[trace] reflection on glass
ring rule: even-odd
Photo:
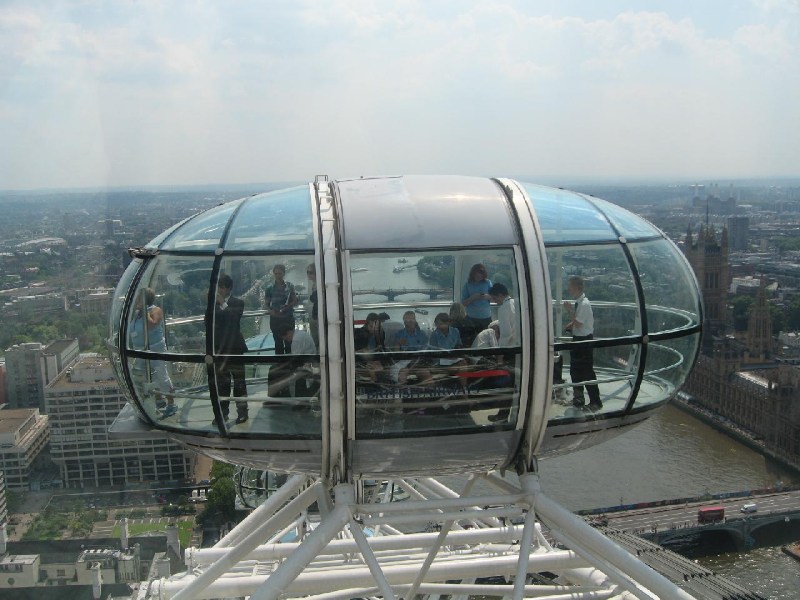
[[[513,355],[494,356],[483,353],[460,353],[451,357],[429,356],[422,352],[411,358],[383,358],[379,377],[356,377],[356,424],[358,437],[391,436],[414,432],[469,430],[501,426],[509,426],[515,422],[519,399],[519,373],[520,357]]]
[[[275,354],[276,347],[280,343],[280,355],[290,349],[282,339],[282,332],[296,327],[307,330],[310,326],[310,315],[313,304],[313,286],[306,273],[308,265],[314,258],[310,256],[275,255],[267,257],[230,257],[223,260],[220,266],[220,277],[227,274],[232,282],[231,295],[243,302],[243,313],[239,322],[240,330],[247,346],[246,352],[268,355]],[[244,354],[243,350],[232,351],[228,349],[225,353]]]
[[[154,305],[163,312],[163,336],[159,334],[171,354],[206,354],[206,346],[204,316],[206,311],[213,257],[202,257],[190,258],[161,255],[148,262],[146,270],[133,294],[135,299],[130,314],[128,348],[164,352],[152,346],[150,342],[152,328],[143,327],[142,305],[146,300],[145,296],[147,288],[155,293]]]
[[[518,288],[513,250],[505,248],[474,251],[362,254],[350,256],[354,312],[353,332],[355,365],[357,434],[366,437],[391,433],[490,426],[511,424],[516,417],[518,398],[519,337],[519,314],[513,313],[506,319],[497,303],[500,298],[488,295],[494,284],[503,284],[512,298]],[[501,349],[504,327],[512,341]],[[486,351],[498,347],[498,356]],[[447,414],[455,416],[451,421],[442,416]]]
[[[161,250],[213,251],[218,247],[220,240],[233,213],[243,200],[237,200],[211,209],[192,219],[177,231],[162,244]]]
[[[117,348],[121,346],[119,338],[119,334],[121,321],[121,315],[126,298],[130,285],[142,263],[142,259],[134,259],[124,272],[115,290],[113,302],[110,312],[110,320],[111,342]]]
[[[305,437],[317,439],[321,437],[321,410],[319,394],[320,384],[319,357],[299,355],[295,357],[287,356],[282,362],[266,364],[260,363],[249,363],[241,365],[244,372],[247,395],[238,397],[232,395],[233,390],[220,390],[220,408],[224,418],[224,429],[232,434],[257,434],[275,437]],[[244,413],[248,416],[246,420],[236,418]]]
[[[636,406],[664,401],[676,393],[679,387],[685,380],[689,372],[700,341],[700,334],[697,333],[680,338],[651,342],[648,346],[648,351],[646,367],[642,389],[637,397]]]
[[[601,209],[618,230],[621,236],[625,237],[628,242],[636,238],[659,236],[662,235],[654,226],[644,219],[610,202],[596,198],[592,198],[591,202]]]
[[[225,247],[230,250],[314,250],[312,224],[311,199],[308,186],[300,186],[280,191],[258,195],[248,199],[232,224]]]
[[[618,239],[605,217],[585,199],[575,193],[527,184],[523,184],[534,208],[542,234],[545,243],[600,241],[608,241]]]
[[[157,236],[145,245],[145,248],[150,249],[154,249],[158,247],[173,231],[183,226],[191,217],[189,217],[180,221]]]
[[[439,313],[446,313],[450,318],[450,325],[459,332],[462,347],[470,347],[479,333],[487,328],[492,321],[498,319],[498,306],[493,303],[488,293],[491,283],[505,285],[511,298],[518,302],[516,268],[513,251],[505,248],[476,251],[455,251],[448,253],[411,253],[353,254],[350,258],[355,328],[361,328],[370,312],[380,315],[387,346],[394,346],[393,336],[403,327],[404,313],[413,312],[426,346],[435,330],[434,319]],[[519,315],[517,310],[515,320],[519,331]],[[475,273],[480,265],[480,274]]]
[[[640,356],[640,344],[629,344],[589,349],[576,344],[569,344],[567,348],[560,351],[554,366],[552,403],[548,418],[581,418],[599,414],[624,410],[631,395],[637,374]],[[576,361],[587,361],[587,353],[591,353],[594,379],[590,380],[585,368],[575,368]],[[596,386],[602,406],[590,405],[592,386]],[[595,384],[584,384],[588,381],[595,381]]]
[[[205,363],[197,363],[151,360],[143,358],[130,359],[129,366],[134,388],[144,410],[150,418],[167,426],[182,429],[200,429],[210,430],[213,417]]]
[[[697,324],[699,317],[699,297],[696,293],[696,288],[691,271],[676,247],[666,239],[629,245],[641,278],[648,314],[648,328],[650,333],[654,333],[689,327]]]

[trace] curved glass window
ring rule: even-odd
[[[189,217],[180,221],[157,236],[145,245],[145,248],[150,249],[156,249],[172,232],[181,227],[188,221],[193,217]]]
[[[160,255],[150,260],[137,288],[131,291],[135,294],[129,315],[127,347],[134,350],[202,355],[206,355],[206,331],[204,319],[208,303],[209,284],[213,265],[213,257],[181,257],[170,255]],[[147,306],[156,306],[164,317],[155,329],[155,340],[152,326],[146,327],[147,322],[142,309]],[[147,289],[152,290],[152,302],[147,302]]]
[[[646,220],[610,202],[597,198],[591,198],[591,202],[603,211],[608,219],[611,221],[623,237],[628,241],[637,238],[660,236],[661,232]]]
[[[618,237],[602,214],[588,201],[575,193],[529,184],[522,184],[534,208],[545,244],[551,243],[605,241],[617,240]]]
[[[160,249],[165,250],[205,251],[213,251],[218,247],[220,240],[233,213],[243,200],[237,200],[213,208],[192,219],[186,223],[164,242]]]
[[[474,251],[362,254],[352,254],[349,259],[353,308],[353,333],[356,427],[358,437],[378,437],[447,430],[465,430],[514,424],[518,406],[521,368],[517,270],[513,249],[500,248]],[[502,289],[494,284],[502,284],[507,294],[492,297],[488,291]]]
[[[225,246],[226,250],[256,250],[261,251],[284,250],[313,250],[314,246],[312,225],[311,198],[308,185],[255,196],[248,199],[232,224]]]
[[[546,250],[553,298],[555,344],[560,348],[555,359],[551,418],[575,418],[625,410],[635,383],[640,359],[640,345],[632,343],[591,348],[591,340],[628,338],[641,335],[642,328],[633,273],[620,243],[595,246],[551,247]]]
[[[700,334],[696,333],[684,337],[649,342],[646,366],[643,382],[635,403],[635,407],[664,401],[672,397],[679,389],[688,376],[700,341]]]
[[[629,244],[629,248],[635,261],[643,289],[648,317],[648,329],[650,334],[689,328],[699,324],[699,297],[691,272],[677,249],[668,240],[663,239],[654,241]]]
[[[134,259],[131,264],[127,267],[116,287],[109,317],[110,321],[111,342],[114,347],[119,348],[120,346],[119,334],[121,325],[122,313],[127,296],[130,292],[130,287],[131,283],[142,264],[142,259]]]
[[[321,436],[319,403],[320,369],[316,335],[312,335],[312,324],[317,322],[312,295],[316,279],[311,255],[255,256],[230,256],[220,261],[211,299],[213,310],[207,316],[214,257],[162,255],[150,259],[135,290],[129,313],[127,348],[140,354],[129,358],[129,368],[136,393],[148,417],[169,428],[217,431],[222,433],[306,436]],[[211,402],[215,398],[224,421],[218,423]],[[205,355],[212,355],[211,381]],[[163,356],[150,358],[147,354],[170,355],[176,358],[165,360]]]
[[[598,414],[612,412],[620,412],[626,408],[635,384],[641,358],[641,344],[626,344],[591,348],[577,344],[569,344],[566,349],[556,352],[553,376],[553,392],[548,415],[550,419],[592,417]],[[596,405],[598,399],[602,406]]]
[[[214,384],[227,429],[236,434],[256,433],[274,436],[321,437],[320,378],[320,362],[316,330],[313,326],[317,321],[314,291],[316,278],[311,255],[282,255],[278,256],[235,256],[222,259],[215,289],[215,306],[209,331],[213,341]]]
[[[583,246],[575,248],[553,247],[546,249],[553,299],[555,342],[571,341],[573,333],[565,329],[570,323],[570,308],[574,308],[576,299],[569,291],[569,279],[576,276],[581,279],[584,294],[590,302],[593,320],[591,327],[594,338],[617,338],[641,334],[641,324],[633,275],[621,245]]]

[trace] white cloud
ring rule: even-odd
[[[790,22],[773,8],[761,20],[732,19],[728,33],[686,14],[632,10],[613,15],[544,14],[523,2],[341,2],[224,4],[141,3],[100,7],[94,4],[18,5],[0,11],[0,126],[14,143],[0,151],[0,187],[98,184],[191,183],[305,178],[314,173],[422,172],[647,175],[764,174],[796,169],[787,159],[773,160],[769,155],[796,156],[800,150],[800,115],[788,98],[797,97],[798,40]],[[779,112],[781,121],[759,118]],[[60,139],[55,149],[44,140]]]

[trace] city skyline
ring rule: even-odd
[[[306,180],[320,172],[342,177],[386,173],[528,174],[536,180],[682,179],[720,180],[799,176],[795,158],[800,150],[800,111],[797,107],[800,3],[795,0],[742,0],[732,3],[648,3],[624,0],[591,7],[575,2],[521,3],[288,3],[252,4],[192,3],[96,5],[76,2],[8,3],[0,11],[0,127],[7,142],[0,151],[0,189],[24,189],[180,185]]]

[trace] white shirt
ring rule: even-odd
[[[291,354],[317,354],[317,348],[310,333],[304,330],[295,330],[291,344]]]
[[[502,305],[500,305],[497,312],[500,331],[499,346],[515,346],[519,344],[517,332],[517,322],[516,309],[514,300],[510,298],[506,298]]]
[[[472,344],[472,348],[478,349],[481,348],[493,348],[499,346],[499,342],[496,334],[494,330],[490,328],[487,328],[480,332],[476,337]]]
[[[593,312],[590,302],[586,297],[584,293],[573,302],[577,303],[574,319],[576,322],[571,333],[575,336],[585,336],[592,335],[594,326],[593,321]]]

